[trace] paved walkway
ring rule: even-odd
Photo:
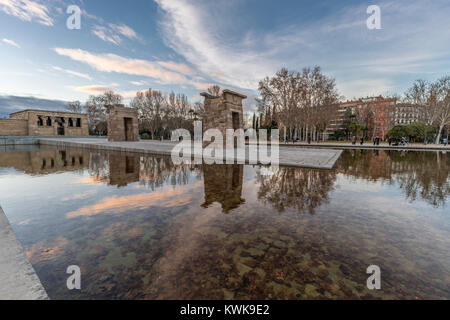
[[[47,300],[48,296],[32,266],[28,260],[22,247],[8,221],[8,220],[0,206],[0,300]]]
[[[438,150],[446,151],[450,151],[450,145],[445,146],[432,144],[427,145],[421,144],[410,144],[406,146],[390,146],[386,143],[383,143],[378,146],[374,146],[373,143],[368,142],[361,146],[359,143],[353,145],[350,143],[340,143],[324,142],[316,143],[316,142],[309,144],[301,142],[293,144],[291,143],[280,143],[280,146],[287,147],[302,147],[320,149],[328,148],[349,149],[375,149],[398,150],[412,150],[435,151],[440,151]]]
[[[171,155],[172,149],[178,144],[175,142],[163,141],[165,142],[145,140],[137,142],[109,142],[104,138],[43,138],[38,141],[43,145],[54,145],[64,147],[80,147],[90,149],[113,150],[113,151],[130,152],[164,155]],[[342,153],[342,150],[328,149],[294,148],[282,147],[279,151],[279,165],[326,169],[332,169],[334,165]],[[232,160],[237,160],[235,155]],[[245,153],[248,153],[248,145]]]

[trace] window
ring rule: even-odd
[[[76,121],[76,127],[81,127],[81,118],[77,118]]]
[[[68,125],[69,127],[73,127],[74,125],[73,124],[73,120],[74,119],[70,118],[68,120]]]
[[[44,124],[43,117],[42,116],[38,116],[37,125],[39,126],[43,126]]]
[[[46,125],[48,126],[52,126],[52,120],[50,116],[48,116],[46,120]]]

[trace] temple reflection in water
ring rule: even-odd
[[[114,185],[120,187],[126,187],[129,183],[140,182],[140,157],[137,155],[129,155],[125,156],[121,155],[114,155],[110,154],[109,157],[109,184]]]
[[[202,206],[206,208],[216,202],[220,204],[224,212],[227,212],[238,207],[246,201],[242,197],[244,165],[219,165],[216,164],[212,165],[203,165],[205,202]]]
[[[346,150],[338,161],[334,170],[320,170],[285,167],[281,167],[271,175],[256,174],[259,185],[257,195],[259,199],[270,204],[280,212],[290,208],[296,208],[300,212],[308,212],[313,214],[318,207],[328,202],[330,194],[335,188],[339,175],[374,182],[379,182],[398,185],[407,200],[414,201],[420,197],[435,207],[443,207],[450,193],[448,178],[450,171],[449,155],[444,152],[416,152],[353,150]],[[120,188],[136,182],[152,191],[166,184],[177,185],[185,185],[192,178],[204,181],[204,208],[208,208],[214,203],[219,203],[224,213],[240,207],[245,201],[243,194],[244,165],[172,165],[171,157],[100,152],[71,149],[67,150],[32,148],[17,148],[4,152],[0,152],[0,167],[11,167],[31,175],[42,175],[66,171],[81,171],[86,170],[91,177],[90,182],[106,184]]]
[[[75,171],[87,169],[89,165],[89,152],[81,150],[52,150],[32,148],[25,148],[22,150],[16,150],[9,152],[0,152],[0,167],[10,167],[31,175],[42,175],[65,171]],[[30,151],[26,149],[32,149]]]

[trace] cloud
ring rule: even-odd
[[[230,46],[228,39],[218,36],[222,34],[213,24],[206,25],[207,21],[215,20],[209,15],[212,11],[208,8],[198,9],[204,3],[195,3],[185,0],[155,0],[165,14],[164,19],[161,23],[164,31],[165,40],[167,44],[205,74],[223,83],[244,88],[256,88],[258,81],[272,72],[271,63],[262,58],[257,51],[250,48],[242,42],[237,42],[235,47]]]
[[[117,32],[122,35],[130,39],[140,40],[140,38],[134,30],[130,27],[124,24],[117,25],[115,24],[109,24],[110,27]]]
[[[115,34],[105,27],[96,25],[93,29],[92,33],[102,40],[108,42],[118,45],[120,44],[122,40],[119,35]]]
[[[325,73],[336,78],[337,82],[355,82],[358,78],[370,79],[378,84],[374,90],[393,86],[401,89],[399,85],[434,72],[444,73],[449,71],[450,43],[442,40],[450,38],[450,25],[448,0],[424,1],[379,1],[382,12],[382,30],[368,30],[365,22],[368,16],[366,12],[367,4],[347,5],[330,3],[328,11],[312,11],[313,21],[289,20],[276,21],[269,31],[262,31],[252,25],[240,22],[238,27],[229,23],[239,3],[181,0],[155,0],[161,10],[162,16],[160,21],[165,43],[205,75],[223,84],[256,91],[258,81],[273,74],[282,67],[298,70],[308,66],[320,65]],[[393,84],[385,83],[385,72],[391,73]],[[341,92],[346,95],[357,94],[356,90]],[[306,6],[298,5],[295,10],[306,9]],[[360,93],[368,91],[364,87]],[[244,25],[245,29],[237,30]],[[247,20],[253,20],[253,16]]]
[[[164,68],[161,61],[156,62],[140,59],[134,59],[120,56],[112,53],[98,54],[79,49],[55,48],[54,51],[60,55],[69,57],[73,60],[85,63],[97,70],[104,72],[112,73],[113,72],[125,74],[150,77],[157,80],[163,84],[187,84],[197,87],[201,85],[198,82],[188,79],[184,75],[177,72],[171,71]],[[166,66],[173,66],[176,64],[169,62]]]
[[[203,186],[203,182],[199,182],[179,189],[165,188],[151,193],[147,193],[132,195],[107,197],[94,204],[83,207],[66,214],[66,219],[71,219],[79,217],[89,217],[104,214],[119,214],[129,212],[133,210],[138,210],[147,209],[153,206],[163,207],[167,208],[172,207],[186,205],[191,201],[194,193],[187,193],[190,191],[195,191]]]
[[[130,81],[128,82],[136,86],[145,86],[148,84],[144,81]]]
[[[78,92],[87,93],[91,94],[96,95],[102,94],[107,91],[114,91],[116,86],[117,85],[114,84],[110,85],[97,85],[83,86],[73,87],[75,86],[70,86],[70,88]]]
[[[109,23],[108,27],[100,25],[95,25],[93,28],[92,33],[99,38],[104,41],[112,43],[116,45],[120,45],[122,41],[121,35],[132,40],[136,40],[143,41],[132,28],[124,24],[119,24],[119,25]]]
[[[83,93],[87,93],[93,95],[100,95],[106,92],[107,91],[113,91],[118,94],[119,94],[125,99],[130,99],[134,98],[139,90],[120,91],[117,84],[112,84],[110,85],[101,85],[79,86],[69,86],[69,88],[75,91]]]
[[[64,111],[66,102],[67,101],[42,99],[34,97],[8,96],[0,96],[0,117],[5,117],[12,113],[27,109],[52,110],[59,110]]]
[[[54,66],[51,68],[57,71],[63,72],[74,76],[88,80],[92,80],[92,79],[89,75],[75,71],[67,69],[65,69],[55,66]]]
[[[19,48],[21,48],[20,45],[19,45],[15,42],[12,40],[8,40],[10,39],[3,38],[2,41],[3,42],[9,45]]]
[[[187,75],[194,75],[195,73],[195,71],[185,64],[181,63],[178,63],[170,61],[157,61],[157,63],[167,69],[177,72]]]
[[[48,26],[53,26],[54,22],[52,18],[49,15],[49,9],[43,4],[34,1],[28,0],[0,0],[0,10],[6,13],[6,14],[14,16],[24,21],[29,21],[27,22],[35,21],[43,25]]]
[[[392,92],[395,87],[392,80],[384,78],[360,78],[362,79],[339,82],[337,86],[340,92],[344,92],[347,94],[346,98],[349,99],[364,97],[369,96],[376,96],[382,94],[387,95]]]

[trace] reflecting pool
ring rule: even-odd
[[[169,157],[113,153],[72,149],[29,147],[6,149],[0,153],[0,202],[51,299],[398,299],[450,299],[450,155],[441,152],[345,151],[332,171],[281,167],[275,171],[257,166],[241,165],[192,165],[174,166]],[[371,265],[379,265],[382,271],[382,290],[368,291],[366,269]],[[66,268],[71,265],[81,266],[82,290],[68,291]]]

